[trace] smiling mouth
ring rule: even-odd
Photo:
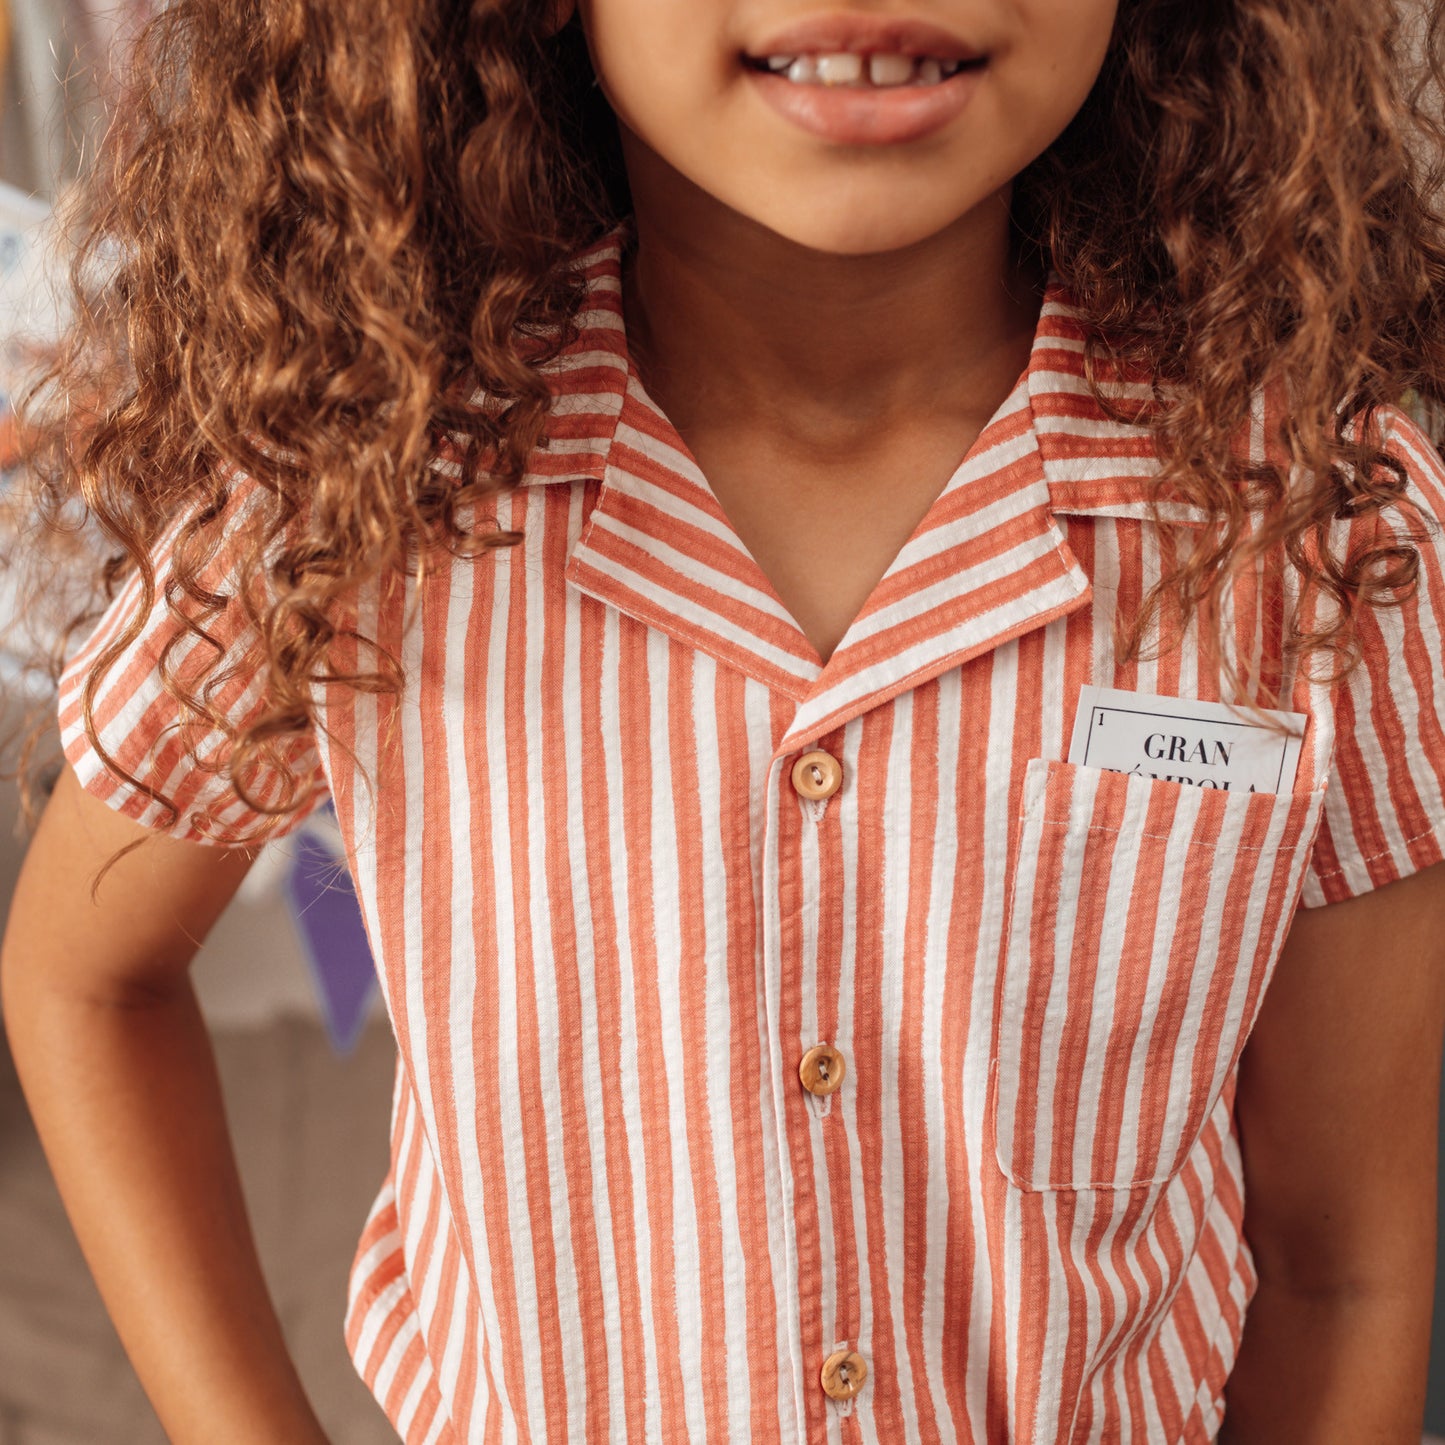
[[[778,77],[796,85],[864,89],[884,89],[937,86],[961,73],[980,69],[987,64],[987,56],[963,59],[880,51],[869,53],[845,52],[776,54],[760,58],[743,54],[743,64],[749,69]]]

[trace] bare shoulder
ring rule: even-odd
[[[186,972],[197,948],[242,881],[254,856],[254,850],[229,849],[175,839],[137,824],[83,789],[69,765],[64,768],[36,829],[13,897],[0,963],[5,993],[31,984],[120,1001],[128,994],[166,988]]]

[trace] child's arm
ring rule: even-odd
[[[1323,1445],[1418,1445],[1423,1415],[1435,1266],[1437,1121],[1442,1035],[1445,1030],[1445,863],[1345,902],[1298,913],[1242,1060],[1236,1106],[1245,1164],[1245,1230],[1258,1269],[1260,1289],[1248,1313],[1241,1353],[1228,1387],[1226,1420],[1220,1440],[1232,1445],[1302,1441]]]
[[[187,971],[194,951],[248,870],[249,855],[153,835],[84,792],[66,767],[34,837],[15,894],[0,960],[4,1018],[21,1081],[72,1224],[125,1348],[171,1440],[180,1445],[311,1445],[326,1438],[304,1395],[266,1289],[246,1216],[209,1039]],[[144,845],[115,864],[91,899],[91,879],[116,850],[143,837]]]

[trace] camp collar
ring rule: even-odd
[[[1148,429],[1111,419],[1091,393],[1083,374],[1084,331],[1058,282],[1048,285],[1026,369],[823,664],[740,539],[678,434],[645,389],[629,359],[621,302],[621,260],[631,232],[624,222],[576,258],[587,287],[574,341],[544,369],[555,395],[543,442],[530,458],[523,486],[592,480],[602,485],[565,566],[570,585],[790,696],[799,706],[779,750],[799,746],[897,694],[1089,602],[1091,586],[1056,519],[1058,515],[1148,517],[1160,467]],[[1180,503],[1164,508],[1173,521],[1198,522],[1203,516]]]

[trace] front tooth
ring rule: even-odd
[[[818,77],[818,68],[816,60],[810,56],[803,56],[793,61],[786,73],[788,81],[796,83],[811,83],[816,81]]]
[[[817,79],[825,85],[840,85],[855,84],[861,81],[863,73],[863,57],[855,52],[819,55],[816,60]]]
[[[914,61],[909,57],[897,54],[873,54],[869,59],[869,77],[872,84],[878,86],[890,86],[904,84],[913,79],[914,69]]]
[[[765,63],[766,69],[776,73],[788,71],[795,62],[795,57],[782,55],[767,57]]]
[[[917,70],[917,79],[919,84],[937,84],[941,82],[943,77],[941,64],[938,60],[931,58],[925,58],[919,62]]]

